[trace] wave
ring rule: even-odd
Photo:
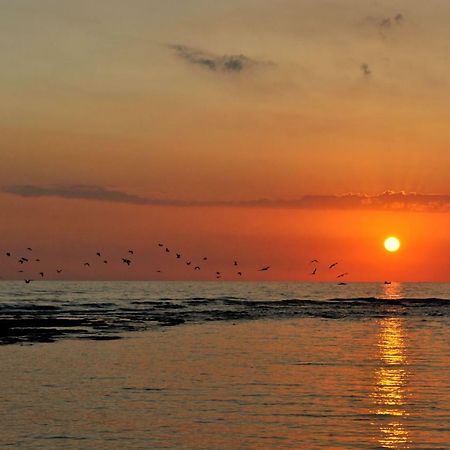
[[[330,320],[357,320],[397,316],[402,317],[419,317],[423,319],[441,317],[450,318],[450,300],[436,297],[418,298],[400,298],[392,299],[372,297],[334,298],[320,300],[296,298],[273,300],[253,300],[235,296],[197,297],[179,298],[141,299],[90,301],[85,301],[85,296],[77,302],[75,295],[72,301],[61,301],[27,300],[19,304],[16,300],[0,303],[0,344],[51,342],[67,337],[74,337],[86,339],[119,339],[124,332],[145,330],[154,328],[215,321],[238,321],[268,319],[287,319],[318,318]]]

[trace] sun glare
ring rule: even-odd
[[[387,251],[391,252],[395,252],[398,250],[399,250],[401,244],[398,238],[391,236],[392,237],[388,237],[384,242],[384,246]]]

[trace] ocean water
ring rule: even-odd
[[[312,317],[351,320],[362,320],[370,318],[400,316],[429,317],[450,317],[450,284],[420,283],[395,283],[388,285],[377,283],[354,283],[340,286],[330,283],[183,282],[38,282],[31,284],[16,281],[0,283],[0,343],[41,342],[50,342],[66,337],[94,339],[118,339],[122,332],[134,331],[193,323],[230,320],[235,321],[265,319],[298,318]]]
[[[197,283],[173,282],[109,283],[47,282],[36,283],[2,282],[0,286],[1,339],[0,354],[0,448],[91,449],[177,448],[190,449],[287,448],[322,449],[380,449],[450,449],[450,285],[425,283],[392,285],[356,283],[347,285],[292,283]]]

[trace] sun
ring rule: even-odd
[[[398,251],[401,245],[400,241],[397,237],[391,236],[387,238],[386,238],[384,242],[384,246],[386,250],[390,252],[394,252]]]

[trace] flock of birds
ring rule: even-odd
[[[172,252],[164,243],[157,243],[158,247],[166,254],[173,254],[177,260],[196,271],[200,271],[208,263],[208,256],[203,256],[200,263],[198,262],[194,263],[191,258],[183,258],[181,253],[177,252]],[[39,263],[41,262],[40,258],[33,257],[34,255],[32,247],[27,247],[27,256],[22,256],[18,257],[8,250],[5,254],[7,258],[17,258],[17,262],[21,268],[17,271],[20,273],[31,273],[30,270],[25,271],[24,268],[34,262]],[[125,256],[121,257],[121,263],[129,267],[133,264],[134,250],[128,249]],[[240,278],[244,275],[240,268],[237,260],[233,260],[232,266],[234,276]],[[109,264],[109,260],[105,258],[101,251],[97,251],[94,257],[104,265]],[[316,258],[309,262],[314,265],[313,269],[309,276],[316,276],[318,272],[318,266],[319,262]],[[266,272],[271,269],[272,265],[267,265],[255,270],[259,272]],[[222,271],[216,270],[214,275],[217,280],[221,279],[223,275]],[[34,272],[42,279],[46,277],[46,273],[41,270]],[[83,267],[87,268],[91,268],[91,260],[82,262]],[[328,270],[334,270],[339,263],[334,262],[328,266]],[[347,272],[337,274],[336,278],[340,279],[350,274]],[[64,271],[60,266],[54,269],[58,275]],[[33,278],[25,278],[24,281],[28,284],[32,282]],[[162,269],[157,269],[156,273],[162,273]],[[345,285],[344,281],[338,284]]]

